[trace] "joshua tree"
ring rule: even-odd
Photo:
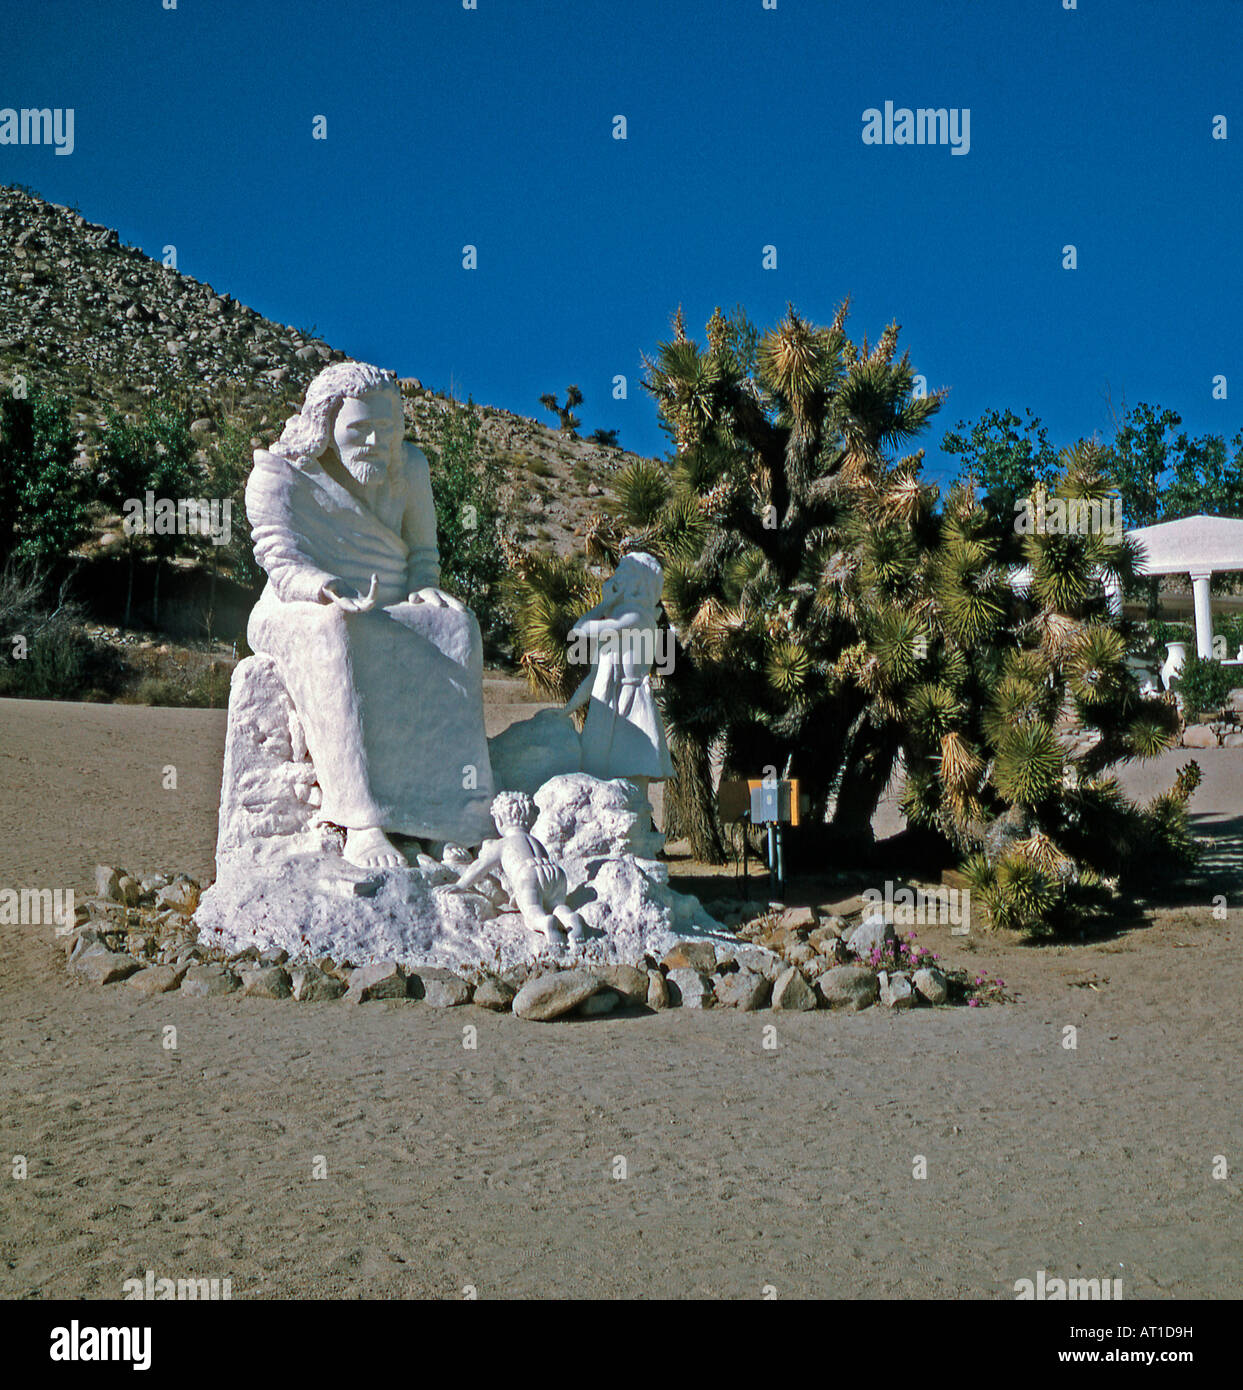
[[[578,386],[572,384],[567,388],[565,407],[560,406],[554,393],[546,393],[540,397],[540,402],[545,408],[560,418],[560,431],[573,439],[577,438],[576,430],[581,422],[573,413],[574,408],[582,403],[583,397]]]
[[[588,560],[611,563],[631,546],[658,554],[666,566],[665,608],[676,636],[673,667],[659,690],[677,770],[667,798],[669,834],[688,834],[696,856],[712,861],[722,854],[709,769],[714,749],[730,776],[796,776],[812,804],[799,840],[808,857],[824,864],[871,838],[870,818],[891,777],[905,768],[905,811],[951,857],[969,856],[972,879],[999,919],[1030,928],[1092,904],[1157,847],[1186,852],[1185,781],[1146,813],[1125,800],[1108,774],[1113,763],[1168,747],[1178,715],[1168,703],[1142,701],[1126,661],[1130,629],[1111,615],[1101,578],[1127,579],[1134,559],[1125,540],[1100,527],[1077,536],[1045,525],[1045,510],[1032,507],[1033,525],[1018,523],[1013,505],[957,488],[939,509],[937,491],[919,479],[920,455],[897,452],[938,410],[944,393],[917,394],[908,355],[896,358],[898,326],[887,328],[873,348],[846,338],[844,303],[828,328],[814,327],[791,308],[776,329],[761,338],[739,310],[708,322],[706,349],[688,339],[679,311],[672,336],[647,363],[647,381],[676,450],[669,463],[636,462],[617,476],[609,509],[588,528]],[[565,695],[564,632],[589,599],[590,573],[570,563],[519,559],[513,587],[527,672],[544,691]],[[1066,455],[1052,495],[1084,505],[1107,498],[1098,449],[1086,444]],[[1010,576],[1026,563],[1027,592]]]

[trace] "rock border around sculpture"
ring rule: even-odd
[[[934,964],[927,953],[917,969],[878,969],[863,962],[874,952],[875,920],[852,921],[811,907],[769,911],[741,924],[736,935],[716,940],[687,937],[658,961],[649,956],[637,964],[540,956],[499,972],[478,969],[460,973],[431,965],[408,967],[391,960],[358,965],[325,957],[298,960],[281,948],[261,952],[254,945],[229,954],[201,942],[192,915],[199,901],[199,885],[187,876],[151,875],[140,880],[106,865],[96,868],[97,893],[78,908],[82,920],[62,939],[70,975],[97,985],[125,988],[142,997],[171,993],[207,998],[236,994],[272,1000],[351,1004],[418,1000],[431,1007],[452,1008],[469,1004],[535,1022],[655,1012],[678,1007],[694,1011],[857,1012],[874,1007],[896,1012],[949,1005],[1013,1002],[1000,983]],[[724,916],[734,915],[743,904],[712,904]],[[881,924],[880,941],[894,941],[893,929]]]

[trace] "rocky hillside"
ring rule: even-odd
[[[306,332],[266,319],[228,294],[157,262],[137,248],[122,243],[116,230],[88,221],[79,210],[49,203],[26,189],[0,186],[0,386],[22,374],[30,391],[55,390],[72,402],[81,466],[88,469],[107,406],[132,416],[156,393],[185,405],[204,444],[225,423],[250,430],[256,444],[269,443],[298,403],[307,383],[323,365],[348,355]],[[482,446],[499,457],[512,484],[515,540],[564,551],[576,548],[582,529],[611,473],[634,457],[620,450],[569,437],[533,419],[480,405]],[[448,398],[407,378],[402,386],[411,437],[426,441],[437,414],[450,408]]]

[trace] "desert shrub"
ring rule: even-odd
[[[23,658],[15,659],[9,650],[0,669],[0,695],[16,698],[43,699],[76,699],[93,680],[95,661],[95,645],[83,630],[66,617],[56,615],[28,640]]]
[[[148,677],[143,679],[129,695],[121,698],[117,703],[123,703],[154,706],[181,707],[187,703],[185,689],[174,680],[161,677]]]
[[[1188,656],[1182,670],[1172,683],[1175,691],[1181,696],[1185,718],[1192,719],[1201,712],[1216,711],[1222,708],[1236,680],[1235,672],[1215,659]]]
[[[220,664],[213,663],[203,670],[184,693],[184,704],[196,708],[227,708],[231,678],[231,670]]]

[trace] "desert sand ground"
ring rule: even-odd
[[[664,1014],[538,1026],[473,1008],[440,1012],[416,1002],[354,1006],[168,996],[147,1001],[69,981],[49,927],[3,927],[0,948],[0,1297],[117,1298],[128,1277],[231,1277],[234,1298],[459,1296],[470,1285],[483,1297],[739,1297],[879,1296],[1012,1298],[1015,1279],[1048,1274],[1121,1279],[1123,1297],[1236,1297],[1243,1289],[1239,904],[1243,752],[1197,754],[1206,775],[1193,807],[1212,844],[1204,881],[1183,906],[1163,909],[1109,940],[1037,949],[997,935],[922,928],[919,937],[949,961],[1002,976],[1018,1002],[1003,1006],[852,1015]],[[225,716],[217,712],[0,701],[0,887],[88,887],[96,861],[138,870],[181,869],[210,880]],[[1140,791],[1165,786],[1183,753],[1128,777]],[[513,716],[503,687],[490,713],[490,732]],[[1213,920],[1211,894],[1228,895],[1229,919]],[[16,1154],[29,1163],[25,1181],[9,1176]],[[1225,1155],[1230,1176],[1214,1180],[1214,1156]],[[464,1026],[477,1028],[477,1050],[463,1047]],[[1078,1028],[1077,1050],[1062,1046],[1066,1027]],[[912,1176],[917,1154],[927,1158],[927,1179]]]

